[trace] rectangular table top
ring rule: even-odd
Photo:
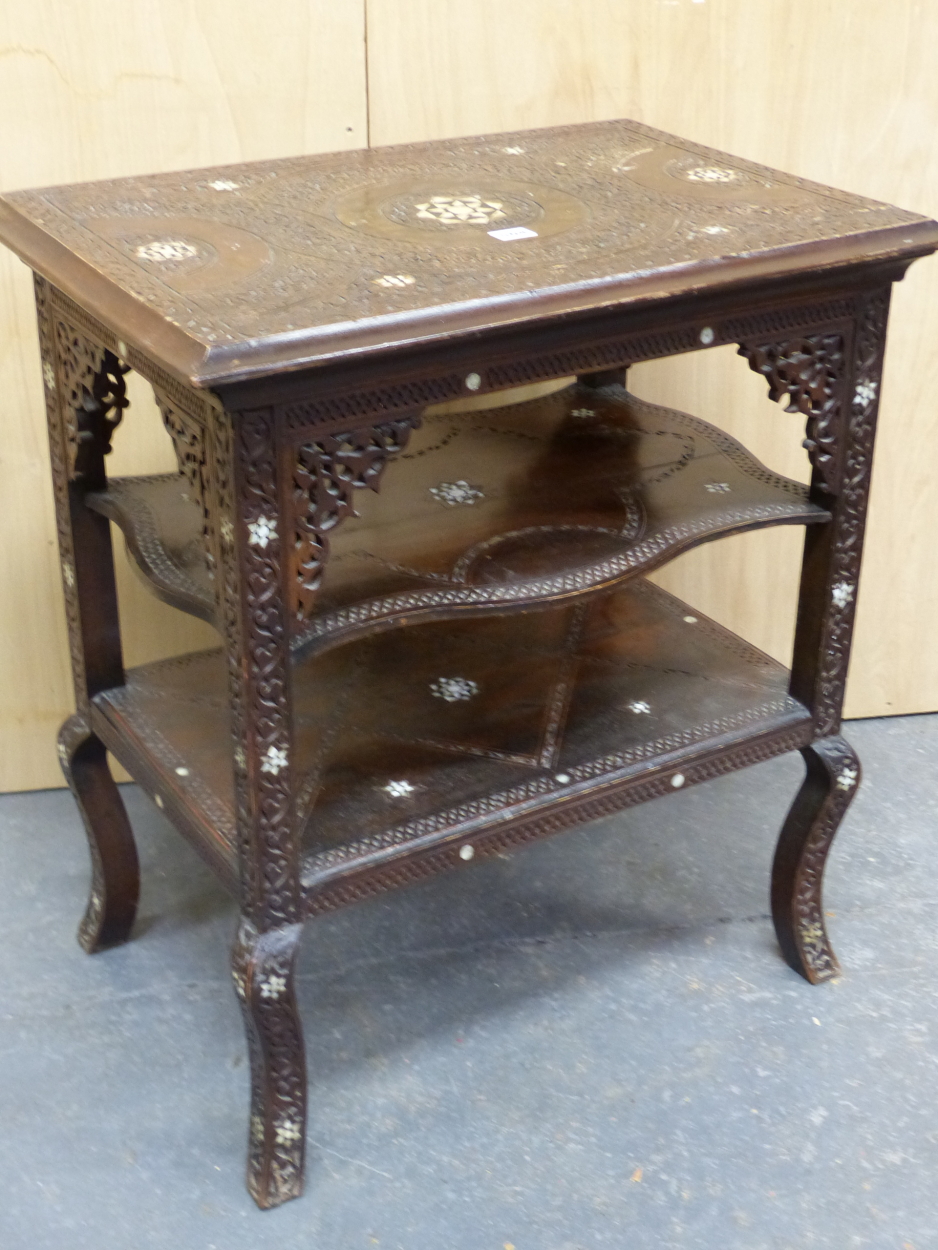
[[[326,154],[8,193],[0,198],[0,238],[37,271],[130,342],[199,387],[318,364],[340,357],[588,309],[711,290],[745,279],[769,279],[796,271],[925,254],[938,247],[938,224],[916,214],[787,175],[625,120]]]

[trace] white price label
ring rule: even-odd
[[[538,232],[520,226],[516,227],[487,231],[490,236],[501,241],[512,241],[538,237]]]

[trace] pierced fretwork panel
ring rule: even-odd
[[[70,478],[82,477],[99,464],[100,457],[110,452],[113,432],[121,422],[124,410],[128,405],[124,376],[129,370],[115,354],[93,342],[62,318],[55,321],[56,354],[63,399],[62,409]],[[54,375],[45,382],[55,381]]]
[[[835,495],[838,490],[839,465],[837,451],[841,418],[841,391],[845,362],[844,339],[841,334],[831,333],[804,336],[779,343],[762,345],[749,342],[739,345],[739,354],[746,357],[752,370],[763,375],[768,380],[770,398],[775,402],[788,395],[787,412],[803,412],[808,418],[804,444],[814,467],[822,477],[825,487]]]
[[[307,619],[311,613],[328,551],[328,535],[347,515],[356,515],[352,498],[356,489],[368,488],[377,492],[382,473],[388,458],[406,447],[412,431],[421,422],[418,413],[406,417],[301,444],[297,450],[293,471],[293,508],[295,541],[294,613],[299,620]]]

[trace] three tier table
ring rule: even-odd
[[[839,728],[856,599],[891,282],[938,245],[938,225],[921,217],[748,163],[630,122],[618,121],[17,192],[0,197],[0,236],[33,270],[76,706],[59,735],[62,764],[87,826],[94,874],[79,939],[89,952],[126,940],[134,922],[139,876],[133,836],[105,758],[109,749],[231,889],[241,909],[231,962],[252,1059],[247,1185],[261,1207],[296,1196],[302,1188],[307,1078],[293,980],[297,941],[308,918],[444,870],[472,871],[472,861],[794,749],[803,752],[808,772],[780,836],[771,882],[772,910],[784,958],[812,982],[836,972],[820,900],[824,861],[861,771]],[[790,672],[643,578],[682,551],[728,534],[781,524],[805,527],[795,648]],[[772,474],[727,434],[695,417],[638,400],[625,387],[629,364],[729,343],[806,422],[811,486]],[[155,595],[217,627],[219,647],[124,671],[112,553],[112,522]],[[178,474],[108,480],[105,458],[126,409],[125,376],[131,368],[150,381],[178,459]],[[567,378],[569,383],[519,401],[512,388]],[[439,406],[503,391],[484,408]]]

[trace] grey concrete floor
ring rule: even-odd
[[[80,823],[67,793],[49,792],[0,798],[2,1002],[0,1009],[0,1247],[4,1250],[256,1250],[268,1246],[347,1250],[582,1250],[687,1247],[727,1250],[929,1250],[938,1246],[938,975],[934,918],[938,893],[938,716],[848,724],[867,774],[828,866],[826,907],[845,975],[813,989],[780,962],[767,913],[767,884],[774,838],[802,774],[798,756],[786,757],[635,809],[548,842],[326,918],[308,927],[300,966],[312,1098],[306,1196],[275,1211],[259,1213],[243,1189],[248,1077],[241,1025],[226,967],[235,909],[196,857],[134,786],[123,790],[141,846],[145,891],[133,941],[89,959],[73,940],[87,886],[87,855]]]

